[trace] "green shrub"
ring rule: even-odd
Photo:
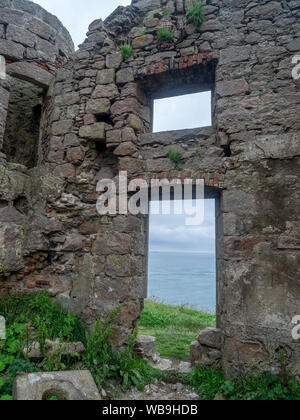
[[[133,54],[133,49],[130,45],[126,44],[128,45],[123,45],[121,48],[121,54],[123,58],[125,61],[129,59]]]
[[[169,43],[173,42],[174,37],[172,33],[167,29],[161,29],[157,31],[157,37],[159,42],[162,43]]]
[[[109,340],[112,334],[115,324],[115,323],[120,311],[120,307],[117,307],[109,316],[107,320],[98,320],[95,324],[93,333],[86,336],[86,351],[84,355],[83,361],[85,368],[90,369],[99,388],[101,387],[104,381],[116,376],[119,369],[119,362],[118,357],[113,354],[110,347]]]
[[[204,13],[204,5],[200,3],[195,3],[187,12],[187,19],[189,23],[192,23],[197,26],[201,26],[205,21],[206,19]]]
[[[162,15],[166,17],[170,15],[170,12],[169,11],[165,9],[165,10],[162,11]]]
[[[172,150],[169,150],[168,155],[169,159],[176,164],[180,163],[179,162],[182,158],[182,154],[180,152]]]

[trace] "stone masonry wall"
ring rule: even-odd
[[[284,351],[286,363],[293,373],[300,374],[300,344],[291,338],[292,318],[299,312],[300,202],[299,85],[292,78],[292,57],[300,51],[300,9],[297,1],[206,0],[206,21],[199,29],[185,20],[191,0],[137,0],[128,7],[119,7],[104,23],[99,19],[90,25],[86,40],[80,48],[58,72],[54,83],[50,87],[41,136],[38,197],[32,205],[39,220],[30,230],[31,239],[25,248],[28,256],[17,271],[8,277],[7,286],[24,290],[48,290],[65,306],[81,316],[90,327],[95,320],[122,303],[121,312],[114,335],[114,343],[118,348],[124,344],[140,316],[147,288],[147,257],[148,217],[140,215],[98,216],[96,209],[98,179],[114,179],[120,170],[128,172],[129,178],[179,178],[190,177],[205,179],[206,195],[218,198],[217,223],[217,313],[224,369],[229,376],[243,369],[278,370],[280,349]],[[212,89],[213,99],[213,127],[175,132],[151,134],[152,98],[208,89]],[[168,45],[159,43],[156,36],[158,28],[168,28],[174,35],[174,41]],[[120,54],[122,44],[132,43],[134,53],[127,61]],[[176,165],[167,157],[170,149],[182,152],[182,160]],[[12,237],[7,229],[6,237]]]
[[[39,141],[45,122],[50,86],[58,69],[65,63],[74,50],[73,43],[69,34],[56,17],[50,14],[34,3],[23,0],[0,0],[0,55],[5,57],[6,65],[6,80],[0,79],[0,250],[0,260],[5,272],[2,276],[5,281],[4,289],[19,289],[25,276],[29,276],[35,269],[40,270],[51,263],[50,247],[47,236],[50,232],[59,232],[63,228],[53,220],[48,220],[45,202],[45,197],[50,197],[56,190],[56,185],[42,168],[38,167]],[[44,284],[44,278],[35,279],[41,288]],[[25,288],[29,291],[31,286],[29,281]],[[6,120],[8,125],[5,132]]]
[[[37,4],[24,0],[0,0],[0,55],[5,58],[7,66],[6,70],[7,74],[22,79],[32,82],[44,88],[48,88],[50,83],[58,68],[60,68],[74,50],[73,42],[69,34],[56,17],[47,12]],[[6,101],[6,96],[1,90],[0,101],[0,145],[3,141],[5,121],[3,107],[5,110],[5,104],[1,104],[2,98]]]

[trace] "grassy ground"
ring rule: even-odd
[[[141,318],[139,322],[139,334],[154,336],[157,338],[157,349],[163,358],[174,358],[184,360],[189,359],[191,342],[196,340],[200,331],[208,327],[215,327],[216,323],[216,316],[179,306],[172,306],[150,301],[146,301],[144,310]]]
[[[142,392],[146,384],[163,381],[174,383],[181,382],[193,387],[203,400],[213,400],[216,394],[221,394],[230,400],[300,400],[300,384],[283,368],[279,376],[266,373],[255,378],[238,377],[234,382],[226,381],[222,373],[205,367],[199,367],[189,374],[182,374],[171,372],[161,372],[154,369],[144,361],[135,356],[133,350],[137,332],[130,338],[126,350],[120,355],[114,354],[108,343],[118,316],[120,308],[116,308],[106,320],[100,320],[95,324],[94,334],[87,334],[78,319],[64,312],[47,295],[39,294],[25,297],[6,296],[0,300],[0,316],[5,316],[7,329],[6,340],[0,340],[0,400],[11,400],[13,382],[16,375],[21,372],[32,372],[66,370],[90,370],[99,388],[103,386],[111,399],[115,399],[121,391],[124,392],[134,385]],[[158,349],[164,357],[188,358],[190,342],[195,339],[201,328],[215,325],[215,316],[181,307],[174,307],[148,301],[140,323],[140,332],[155,335],[158,339]],[[74,354],[69,357],[64,357],[59,350],[55,354],[45,355],[33,363],[22,351],[23,345],[30,345],[34,339],[46,351],[45,338],[58,339],[66,341],[83,341],[87,350],[82,355]],[[49,399],[57,399],[55,395]]]

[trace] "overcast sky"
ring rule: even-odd
[[[214,200],[205,200],[205,220],[202,226],[185,226],[185,215],[176,216],[150,215],[150,249],[158,251],[206,252],[213,253],[215,249],[215,223]],[[210,93],[191,94],[175,98],[156,101],[154,112],[154,132],[199,127],[211,124],[211,97]],[[120,5],[126,6],[130,4],[132,0],[34,0],[47,10],[57,16],[69,31],[76,46],[83,42],[91,22],[100,18],[104,19],[108,16]]]
[[[150,215],[150,250],[155,251],[177,251],[191,253],[215,253],[215,204],[214,200],[205,200],[205,219],[203,224],[199,226],[186,226],[185,223],[186,215]]]
[[[51,13],[57,16],[69,31],[76,47],[85,40],[89,25],[95,20],[101,18],[104,20],[107,17],[120,5],[126,6],[131,4],[131,0],[34,0],[34,2],[40,5]]]

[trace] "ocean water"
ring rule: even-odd
[[[176,305],[187,305],[198,310],[202,310],[214,313],[216,312],[216,263],[214,254],[203,254],[175,252],[155,252],[151,251],[149,257],[148,294],[148,298],[154,298],[162,301],[167,304]]]

